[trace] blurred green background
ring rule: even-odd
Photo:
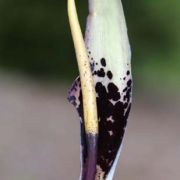
[[[75,56],[69,27],[65,0],[0,0],[0,68],[17,72],[23,72],[32,76],[67,81],[72,80],[78,74],[77,69]],[[180,66],[180,18],[179,14],[180,0],[163,0],[158,1],[152,0],[138,0],[140,1],[123,0],[124,6],[132,49],[132,59],[135,87],[157,89],[157,84],[160,90],[170,88],[172,92],[180,88],[180,80],[179,82],[180,72],[179,70]],[[87,13],[87,1],[77,0],[78,11],[82,27],[84,30]]]
[[[77,114],[72,106],[67,102],[67,89],[78,74],[76,60],[67,15],[66,0],[0,0],[0,148],[0,180],[71,180],[78,179],[80,170],[79,155],[79,123]],[[134,82],[133,104],[129,119],[124,145],[114,180],[122,179],[127,180],[180,180],[180,174],[179,168],[180,162],[180,143],[179,139],[180,115],[180,41],[180,0],[175,0],[123,0],[124,9],[127,21],[129,37],[132,49],[132,66]],[[87,0],[76,0],[82,28],[84,32],[87,14]]]

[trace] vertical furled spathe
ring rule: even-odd
[[[97,156],[95,180],[112,180],[117,161],[119,157],[125,130],[129,113],[131,108],[132,86],[131,63],[131,54],[126,25],[122,4],[120,0],[89,0],[89,12],[86,29],[85,38],[85,43],[92,72],[94,86],[96,94],[97,109],[98,115],[98,123],[99,129],[98,142],[95,146],[97,147]],[[87,177],[88,162],[90,157],[88,150],[89,144],[86,137],[85,120],[83,114],[84,105],[82,103],[83,98],[82,93],[83,88],[79,78],[77,78],[69,92],[69,101],[74,104],[78,111],[81,121],[81,166],[82,164],[80,180],[94,180]]]

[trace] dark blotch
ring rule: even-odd
[[[132,82],[131,78],[127,83],[127,86],[130,87],[131,87],[132,83]]]
[[[117,86],[113,83],[109,83],[108,88],[108,95],[109,99],[111,99],[115,101],[119,100],[120,98],[120,92],[119,94]]]
[[[94,70],[94,62],[90,63],[91,72],[92,71]]]
[[[108,86],[108,90],[112,92],[112,93],[116,93],[118,90],[117,86],[113,83],[109,83]]]
[[[106,66],[106,62],[105,58],[102,58],[101,61],[102,66],[106,67],[104,66]]]
[[[111,71],[108,71],[107,74],[108,78],[111,79],[112,79],[113,75]]]
[[[127,87],[123,89],[123,92],[125,92],[129,89]]]
[[[99,69],[101,70],[96,71],[96,73],[95,74],[100,77],[105,77],[105,73],[103,68]]]

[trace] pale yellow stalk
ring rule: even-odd
[[[80,76],[81,81],[81,85],[83,101],[84,119],[85,129],[86,133],[90,134],[95,135],[98,133],[98,120],[97,113],[96,96],[93,79],[92,74],[90,68],[89,60],[88,58],[82,33],[79,23],[76,9],[75,2],[74,0],[68,0],[68,14],[70,23],[71,31],[75,48],[76,55],[77,59]]]

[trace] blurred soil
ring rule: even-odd
[[[9,76],[2,74],[0,77],[0,180],[77,180],[79,175],[79,120],[74,108],[70,105],[66,99],[66,86],[35,81],[27,78],[21,78],[14,76]],[[126,134],[120,160],[116,171],[115,180],[180,180],[180,104],[177,98],[160,100],[158,97],[151,95],[151,97],[145,95],[142,97],[135,96]]]

